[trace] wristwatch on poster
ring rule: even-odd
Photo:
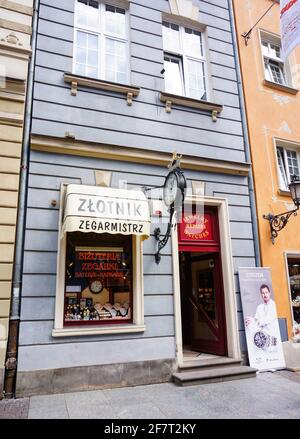
[[[277,344],[277,338],[273,336],[271,336],[262,330],[257,332],[254,335],[254,343],[257,348],[262,349],[267,349],[272,346],[276,346]]]
[[[100,279],[96,279],[92,281],[89,286],[90,291],[94,294],[99,294],[103,289],[103,285]]]

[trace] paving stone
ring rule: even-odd
[[[27,419],[28,415],[29,407],[29,398],[23,398],[21,399],[15,399],[1,400],[0,403],[0,419]]]
[[[117,411],[113,408],[108,404],[95,404],[87,406],[85,405],[80,405],[68,406],[68,412],[70,419],[119,419]]]
[[[30,398],[30,410],[32,409],[49,408],[54,407],[58,407],[62,408],[66,407],[65,395],[63,394],[58,394],[56,395],[48,395],[34,396]]]
[[[121,405],[117,405],[113,407],[114,411],[119,414],[117,415],[122,419],[166,419],[167,417],[157,406],[152,403],[144,403],[127,406]]]
[[[69,419],[69,415],[65,406],[64,408],[50,406],[52,407],[50,407],[44,408],[46,407],[42,407],[31,409],[29,409],[28,419]]]

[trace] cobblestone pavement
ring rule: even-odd
[[[71,393],[37,396],[14,400],[4,400],[0,402],[0,418],[5,419],[151,419],[254,419],[262,418],[269,419],[300,419],[300,377],[300,373],[284,371],[258,373],[256,378],[245,379],[216,383],[184,387],[179,387],[171,383]]]

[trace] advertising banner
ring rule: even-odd
[[[250,366],[259,370],[259,371],[285,368],[285,363],[279,326],[276,307],[274,300],[270,269],[268,268],[239,268],[238,272],[239,276],[240,290],[243,312],[248,352]]]
[[[288,56],[300,43],[300,0],[280,0],[280,11],[281,33],[281,39],[282,47],[281,58],[285,61]]]

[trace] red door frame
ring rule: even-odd
[[[209,231],[208,235],[203,239],[194,239],[194,237],[185,236],[184,231],[185,223],[183,222],[178,225],[178,246],[179,252],[200,253],[211,253],[212,256],[216,263],[215,266],[214,280],[216,289],[220,292],[216,306],[219,319],[219,327],[220,329],[218,342],[212,342],[204,339],[201,344],[197,344],[200,351],[202,345],[202,351],[219,355],[227,355],[227,338],[225,312],[225,306],[224,291],[222,271],[221,251],[218,215],[218,210],[210,207],[205,207],[204,214],[207,218],[210,218]]]

